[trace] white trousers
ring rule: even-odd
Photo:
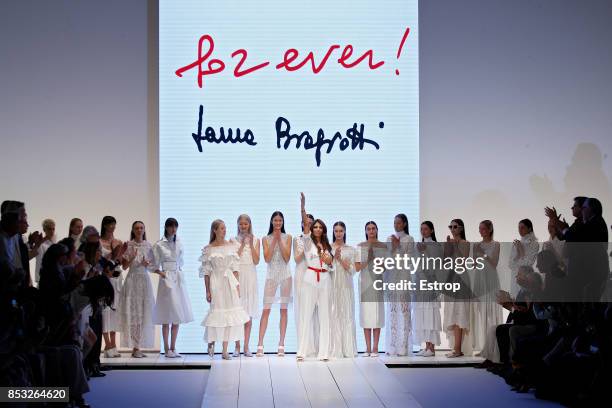
[[[318,337],[318,348],[317,359],[328,359],[330,355],[330,338],[331,290],[332,284],[331,279],[327,278],[313,284],[306,282],[302,283],[299,303],[298,346],[297,357],[306,357],[315,346],[312,342],[314,338]],[[314,329],[315,310],[318,318],[318,336],[311,331]]]

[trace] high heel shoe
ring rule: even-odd
[[[209,343],[208,346],[208,355],[211,357],[209,358],[214,358],[214,343]]]
[[[284,346],[279,345],[278,347],[277,356],[282,357],[286,356],[285,355],[285,351],[283,350],[285,350]]]
[[[240,357],[240,349],[238,348],[236,348],[233,353],[232,356],[232,357],[236,358]]]
[[[229,354],[228,352],[223,352],[222,355],[222,359],[225,360],[231,360],[232,358]]]
[[[263,357],[264,355],[264,347],[262,346],[257,346],[257,350],[256,357]]]

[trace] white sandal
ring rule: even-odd
[[[264,347],[262,346],[257,346],[257,350],[256,357],[263,357],[264,355]]]
[[[279,345],[278,347],[277,356],[281,357],[285,357],[284,346]]]

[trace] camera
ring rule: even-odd
[[[100,267],[104,270],[108,267],[112,272],[112,276],[116,278],[120,276],[121,275],[121,271],[117,270],[115,270],[116,268],[119,264],[119,262],[114,262],[103,257],[99,259],[99,263]]]

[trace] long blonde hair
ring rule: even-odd
[[[216,240],[216,232],[215,232],[219,225],[224,224],[224,221],[220,219],[217,219],[212,222],[210,232],[210,237],[209,244]]]
[[[241,214],[237,219],[237,235],[239,236],[241,232],[240,229],[240,223],[241,219],[245,219],[249,222],[249,226],[248,233],[252,235],[252,222],[250,216],[246,214]]]

